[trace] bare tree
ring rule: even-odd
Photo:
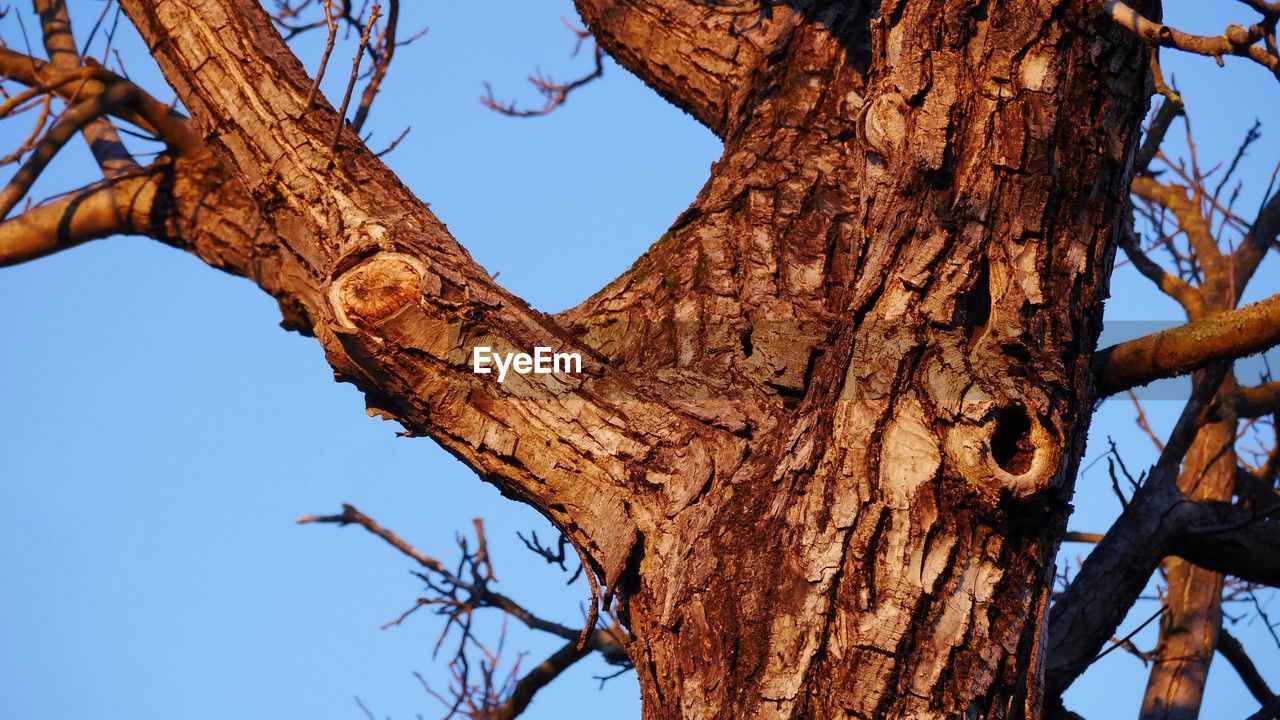
[[[279,301],[287,327],[316,337],[337,375],[363,391],[371,410],[439,443],[490,483],[549,518],[578,553],[595,597],[581,632],[533,616],[491,589],[483,531],[453,572],[354,509],[318,520],[364,526],[419,563],[430,591],[420,605],[441,607],[460,647],[488,653],[478,686],[459,668],[451,708],[480,717],[513,717],[554,674],[591,650],[637,670],[646,718],[1035,718],[1064,715],[1060,695],[1110,645],[1136,652],[1153,662],[1143,717],[1194,717],[1215,648],[1249,681],[1268,717],[1278,703],[1221,623],[1223,602],[1280,583],[1275,448],[1249,463],[1236,446],[1280,409],[1274,381],[1251,386],[1231,373],[1232,360],[1280,343],[1280,295],[1242,307],[1239,298],[1280,231],[1280,195],[1272,188],[1255,214],[1235,208],[1230,167],[1213,174],[1159,153],[1182,102],[1160,78],[1154,48],[1245,57],[1277,77],[1277,2],[1242,0],[1259,19],[1208,38],[1159,24],[1156,2],[906,0],[577,0],[578,11],[600,49],[720,136],[725,150],[704,189],[632,268],[575,308],[549,317],[499,287],[358,135],[397,45],[398,6],[278,0],[271,13],[250,0],[119,0],[190,118],[76,50],[61,0],[36,0],[48,60],[2,48],[0,71],[12,87],[0,116],[30,108],[36,128],[11,157],[23,163],[0,197],[0,264],[16,264],[116,233],[145,234],[251,280]],[[1056,596],[1054,565],[1095,400],[1162,378],[1192,373],[1195,390],[1155,464],[1133,488],[1123,513]],[[1094,352],[1116,248],[1187,310],[1188,324]],[[486,606],[563,637],[565,646],[528,674],[495,675],[496,656],[471,635],[466,619]],[[345,25],[356,51],[344,97],[335,110],[281,37],[313,28],[327,33],[323,70]],[[13,214],[50,159],[78,134],[89,140],[105,179]],[[505,382],[470,371],[472,349],[521,351],[543,346],[582,354],[583,373],[509,376]],[[1116,630],[1157,569],[1167,578],[1159,647],[1144,654]],[[486,96],[492,108],[535,115],[555,108],[602,69],[598,52],[594,72],[570,84],[536,78],[546,107],[526,111]],[[144,166],[119,141],[122,121],[164,144],[165,151]],[[1166,95],[1143,140],[1140,125],[1155,89]],[[530,542],[548,560],[564,553]]]

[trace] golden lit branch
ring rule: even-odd
[[[152,169],[109,179],[60,197],[51,202],[34,207],[13,218],[0,223],[0,266],[12,265],[36,259],[86,242],[115,234],[143,231],[149,219],[152,204],[163,174]]]
[[[1274,295],[1260,302],[1106,348],[1095,356],[1095,365],[1097,394],[1100,398],[1159,379],[1183,375],[1216,362],[1246,356],[1269,348],[1280,343],[1280,295]]]
[[[1167,208],[1174,213],[1179,227],[1186,235],[1190,244],[1195,251],[1202,265],[1211,270],[1221,265],[1223,256],[1218,246],[1208,220],[1203,214],[1197,201],[1188,195],[1188,189],[1180,185],[1159,183],[1149,176],[1140,176],[1133,179],[1131,190],[1135,196]]]
[[[178,152],[191,155],[205,151],[198,135],[192,130],[187,119],[125,79],[96,64],[83,68],[83,82],[60,83],[50,86],[64,74],[44,61],[0,47],[0,76],[34,88],[44,88],[67,101],[81,103],[89,101],[113,87],[128,88],[127,101],[110,106],[110,114],[135,125],[163,140]]]
[[[35,0],[34,5],[42,26],[44,45],[52,66],[62,69],[72,69],[81,67],[81,58],[71,27],[65,0]],[[115,177],[138,169],[138,164],[121,140],[115,127],[107,117],[92,120],[82,132],[92,154],[106,177]]]

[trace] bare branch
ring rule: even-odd
[[[115,86],[107,91],[70,108],[58,123],[53,126],[39,142],[31,156],[0,193],[0,220],[5,219],[27,192],[52,159],[72,137],[92,121],[105,115],[111,106],[125,102],[130,91],[124,86]]]
[[[1239,0],[1243,3],[1263,15],[1268,19],[1274,19],[1280,15],[1280,2],[1264,0]]]
[[[194,156],[204,152],[204,144],[190,127],[186,118],[140,89],[136,85],[96,64],[90,64],[83,69],[85,79],[80,83],[59,82],[50,88],[49,83],[65,77],[62,72],[43,61],[0,47],[0,76],[31,87],[44,88],[70,102],[85,103],[112,88],[125,88],[120,91],[127,102],[112,103],[109,110],[112,114],[158,136],[176,151],[188,156]]]
[[[563,646],[517,682],[512,693],[498,709],[487,715],[486,720],[511,720],[517,717],[527,708],[535,693],[547,685],[568,668],[591,652],[591,648],[581,648],[578,643],[571,641]]]
[[[484,582],[465,580],[449,570],[442,562],[419,551],[399,536],[349,504],[344,504],[342,513],[336,515],[318,516],[305,516],[298,519],[299,524],[321,523],[336,524],[340,526],[356,524],[378,537],[429,571],[438,574],[447,584],[472,594],[478,606],[491,607],[501,610],[532,629],[548,633],[577,643],[583,635],[578,631],[537,616],[507,596],[489,589]],[[586,644],[587,651],[599,651],[612,661],[620,661],[626,654],[611,631],[593,629]]]
[[[1236,671],[1245,685],[1259,703],[1265,706],[1274,701],[1276,697],[1259,672],[1240,641],[1231,634],[1225,626],[1218,631],[1217,650],[1231,665]]]
[[[1155,157],[1173,121],[1184,114],[1184,109],[1179,98],[1177,102],[1167,96],[1165,101],[1161,104],[1147,129],[1146,135],[1135,159],[1135,173],[1140,175],[1146,172],[1150,164]]]
[[[337,31],[337,23],[333,15],[332,0],[322,0],[325,24],[327,31],[326,43],[322,54],[314,80],[304,104],[308,110],[313,106],[314,100],[327,69],[327,65],[335,46]]]
[[[1187,503],[1176,483],[1179,468],[1228,369],[1222,364],[1205,373],[1198,381],[1156,464],[1119,518],[1085,560],[1077,575],[1050,610],[1046,679],[1046,697],[1059,697],[1093,660],[1120,623],[1175,539],[1197,518],[1196,505]]]
[[[1108,14],[1119,25],[1143,40],[1155,46],[1171,47],[1183,51],[1213,57],[1220,63],[1223,55],[1233,55],[1247,58],[1270,70],[1275,76],[1280,77],[1280,57],[1257,45],[1265,36],[1263,25],[1254,25],[1247,28],[1237,25],[1229,25],[1220,36],[1202,36],[1189,34],[1168,26],[1149,20],[1135,9],[1118,0],[1107,0],[1105,7]]]
[[[1163,292],[1179,303],[1191,317],[1198,317],[1204,313],[1204,301],[1198,289],[1177,276],[1166,271],[1149,257],[1138,245],[1136,238],[1130,227],[1121,232],[1120,246],[1134,266],[1142,275],[1150,280]]]
[[[1192,529],[1178,537],[1171,545],[1170,552],[1206,569],[1240,578],[1249,582],[1280,588],[1280,521],[1263,521],[1236,507],[1229,511],[1219,510],[1213,514],[1201,518],[1200,522],[1225,519],[1224,514],[1228,517],[1239,517],[1234,526],[1212,533]]]
[[[1198,203],[1194,198],[1188,196],[1188,188],[1177,185],[1160,183],[1148,176],[1139,176],[1134,178],[1131,187],[1132,192],[1141,199],[1156,203],[1171,210],[1176,217],[1180,228],[1186,235],[1199,260],[1208,270],[1212,271],[1223,265],[1224,258],[1214,238],[1212,230]],[[1200,192],[1197,184],[1196,193]]]
[[[1163,378],[1179,376],[1213,363],[1245,356],[1270,348],[1280,342],[1280,295],[1275,295],[1257,303],[1109,347],[1096,353],[1094,365],[1098,397],[1104,397]]]
[[[372,74],[362,94],[361,99],[351,124],[354,131],[358,134],[362,129],[390,66],[397,44],[397,35],[400,5],[399,0],[389,0],[389,6],[386,25],[381,35],[379,46],[380,51],[374,55],[374,64]],[[396,139],[388,150],[392,149],[398,143]]]
[[[17,264],[48,255],[93,240],[117,234],[143,231],[149,227],[148,212],[165,172],[161,169],[154,168],[147,171],[109,179],[60,197],[54,201],[34,207],[13,218],[0,223],[0,266]]]
[[[1274,587],[1280,587],[1280,522],[1260,520],[1256,514],[1238,506],[1225,506],[1213,504],[1202,504],[1199,508],[1187,511],[1186,528],[1171,541],[1168,553],[1204,568],[1249,582]],[[1072,531],[1064,535],[1064,542],[1096,544],[1103,540],[1103,534]],[[1199,528],[1198,524],[1222,524],[1227,528],[1211,533]]]
[[[1264,256],[1274,245],[1280,235],[1280,190],[1269,197],[1263,205],[1240,246],[1234,252],[1232,258],[1234,269],[1233,286],[1238,294],[1243,288],[1261,263]],[[1280,164],[1277,164],[1276,173],[1280,173]],[[1273,175],[1273,185],[1277,176]]]
[[[336,149],[339,144],[347,110],[357,81],[359,77],[359,68],[365,51],[369,44],[372,32],[377,21],[381,16],[381,5],[375,2],[372,6],[370,16],[360,36],[345,92],[338,113],[339,122],[330,149]]]
[[[44,44],[53,68],[72,69],[80,66],[81,60],[71,29],[68,13],[64,0],[36,0],[34,4],[42,24]],[[96,118],[84,128],[83,133],[92,153],[106,177],[114,177],[137,169],[138,165],[121,140],[115,128],[107,118]]]
[[[384,541],[423,567],[444,577],[450,582],[458,585],[467,586],[466,582],[453,576],[441,561],[419,551],[390,530],[384,528],[373,519],[357,510],[354,506],[343,504],[342,514],[323,516],[304,516],[297,519],[297,524],[325,523],[343,526],[356,523]]]
[[[1270,381],[1257,386],[1239,388],[1237,399],[1237,411],[1240,416],[1246,418],[1252,418],[1270,414],[1280,413],[1280,381]]]
[[[1128,633],[1123,637],[1115,640],[1105,649],[1092,659],[1088,664],[1091,665],[1104,657],[1111,652],[1120,647],[1124,647],[1134,652],[1145,659],[1145,654],[1136,652],[1136,648],[1132,643],[1132,638],[1152,623],[1163,616],[1168,609],[1168,605],[1163,605],[1162,607]]]
[[[515,102],[501,102],[497,101],[489,85],[485,84],[486,92],[480,102],[491,110],[513,117],[531,117],[547,115],[565,103],[572,92],[603,76],[603,50],[596,44],[593,48],[593,70],[580,78],[567,83],[557,83],[540,72],[536,73],[527,79],[544,97],[544,103],[541,107],[533,109],[520,109]],[[587,31],[572,27],[565,23],[578,39],[573,54],[578,54],[582,44],[591,34]]]
[[[1280,697],[1279,697],[1266,704],[1257,712],[1250,716],[1245,720],[1277,720],[1280,716]]]

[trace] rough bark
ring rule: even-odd
[[[323,102],[306,107],[311,83],[256,4],[247,0],[121,0],[187,109],[205,147],[166,171],[177,199],[160,213],[169,240],[252,280],[279,298],[292,325],[313,331],[338,375],[363,389],[373,411],[398,419],[410,433],[429,435],[504,492],[532,505],[566,532],[621,602],[648,718],[1035,718],[1040,716],[1049,582],[1093,398],[1092,354],[1147,89],[1146,50],[1083,2],[990,3],[983,0],[761,3],[756,16],[705,3],[580,1],[583,16],[618,59],[725,138],[725,152],[699,196],[634,268],[578,307],[551,319],[503,291]],[[581,376],[526,376],[500,385],[466,370],[471,346],[526,350],[538,344],[582,351],[588,366]]]
[[[673,416],[640,381],[611,371],[552,322],[494,284],[427,209],[348,131],[342,130],[340,147],[332,147],[338,119],[330,108],[305,108],[310,82],[255,3],[230,1],[213,3],[124,3],[124,9],[154,48],[160,64],[229,174],[240,180],[276,237],[289,297],[304,315],[339,375],[364,389],[372,412],[399,419],[411,433],[428,434],[506,492],[537,506],[592,555],[610,580],[617,577],[629,557],[637,523],[650,509],[637,501],[645,493],[678,503],[680,489],[664,484],[662,476],[676,477],[676,467],[730,466],[738,448],[730,441],[707,443],[717,432]],[[468,371],[470,347],[479,343],[502,349],[528,349],[538,345],[581,350],[587,357],[584,375],[574,377],[523,376],[500,385]],[[253,268],[235,268],[256,281]]]
[[[952,3],[883,4],[863,50],[856,11],[827,8],[823,22],[796,30],[788,54],[765,73],[747,123],[726,138],[725,153],[700,197],[634,271],[563,318],[616,363],[645,368],[687,367],[751,379],[794,413],[755,435],[776,438],[773,446],[753,444],[753,461],[737,476],[716,483],[659,538],[647,538],[630,612],[637,638],[633,649],[649,717],[913,717],[1037,715],[1046,581],[1085,419],[1088,355],[1111,251],[1109,220],[1119,207],[1134,112],[1143,105],[1141,56],[1111,43],[1081,10]],[[1077,153],[1081,127],[1089,127],[1090,151]]]
[[[743,115],[740,110],[749,96],[754,77],[769,56],[778,52],[801,19],[798,12],[784,5],[775,9],[754,1],[731,6],[713,2],[671,2],[664,0],[576,0],[578,11],[598,42],[620,63],[722,138]]]

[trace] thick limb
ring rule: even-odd
[[[554,323],[496,285],[425,206],[348,130],[335,150],[332,138],[341,119],[330,108],[306,106],[311,83],[258,4],[242,0],[149,3],[127,0],[121,5],[156,53],[157,60],[229,174],[243,182],[294,270],[285,274],[280,292],[303,309],[336,371],[365,390],[373,411],[399,420],[411,433],[428,434],[506,492],[542,510],[590,554],[609,580],[617,579],[630,555],[636,527],[652,511],[689,496],[684,483],[699,487],[706,477],[688,468],[714,468],[712,453],[730,451],[731,443],[712,450],[698,425],[655,398],[655,391],[602,365]],[[571,377],[525,376],[500,384],[468,371],[469,351],[476,345],[527,351],[539,345],[582,354],[585,373]],[[634,485],[640,468],[657,480],[645,489]],[[264,56],[265,62],[245,65],[246,55]]]

